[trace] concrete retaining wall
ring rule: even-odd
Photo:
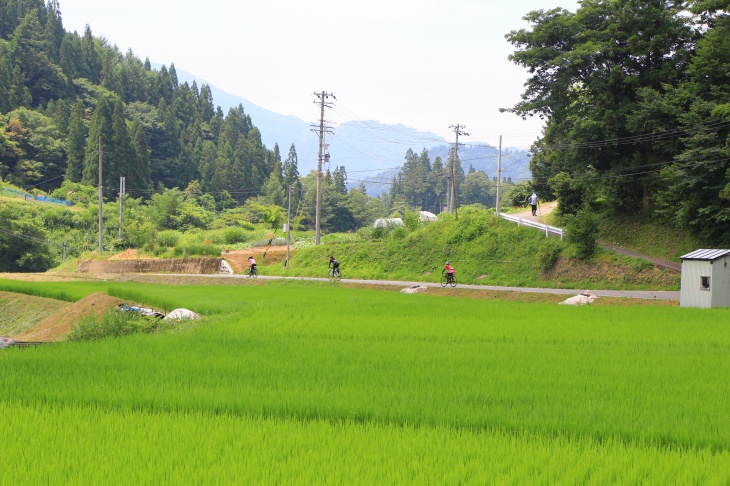
[[[148,259],[126,260],[80,260],[77,269],[78,273],[161,273],[184,274],[210,274],[219,273],[221,266],[222,258],[187,258],[183,259]]]

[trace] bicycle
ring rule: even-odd
[[[330,281],[339,281],[341,278],[340,268],[334,268],[330,269],[328,273],[328,277]]]
[[[257,278],[258,274],[258,272],[257,268],[251,267],[249,267],[246,273],[246,274],[248,278],[254,277],[252,278]]]
[[[446,287],[447,285],[451,285],[452,287],[456,287],[457,283],[456,277],[455,274],[451,273],[444,273],[441,277],[441,282],[440,282],[442,287]]]

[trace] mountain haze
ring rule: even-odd
[[[432,161],[438,155],[445,161],[452,145],[442,137],[433,133],[425,132],[400,124],[384,124],[374,120],[350,121],[332,127],[332,133],[327,135],[325,140],[330,156],[329,164],[324,165],[323,170],[344,166],[348,175],[348,186],[355,187],[363,181],[369,195],[375,196],[388,190],[390,182],[402,165],[406,151],[410,148],[417,152],[426,149]],[[270,111],[240,96],[229,93],[186,71],[177,69],[179,81],[191,83],[194,79],[198,85],[209,84],[216,105],[220,106],[224,112],[241,104],[256,126],[260,129],[263,143],[270,149],[278,143],[280,151],[286,155],[291,144],[295,144],[299,158],[300,171],[304,174],[317,168],[318,138],[312,127],[316,123],[317,111],[312,109],[312,121],[308,122],[291,115],[284,115]],[[487,144],[467,142],[459,146],[459,155],[465,172],[471,165],[477,170],[484,171],[492,178],[497,176],[497,148]],[[526,151],[508,148],[503,150],[503,167],[502,176],[514,179],[529,179],[529,157]]]

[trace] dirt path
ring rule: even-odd
[[[547,216],[557,207],[557,201],[553,201],[539,204],[537,216],[532,216],[531,209],[529,206],[523,211],[517,213],[513,213],[510,215],[517,217],[533,221],[540,223],[547,224],[546,221]]]
[[[248,259],[249,256],[254,256],[258,264],[263,266],[275,263],[280,263],[283,265],[286,259],[286,245],[281,246],[261,247],[254,247],[242,250],[223,250],[222,257],[228,262],[235,274],[243,273],[249,266]]]
[[[644,259],[650,262],[656,267],[676,272],[681,272],[681,263],[666,260],[639,253],[622,247],[599,241],[598,243],[601,247],[612,251],[621,255]],[[557,201],[540,204],[537,216],[532,216],[531,211],[529,207],[523,211],[511,214],[520,218],[546,224],[545,218],[557,207]]]

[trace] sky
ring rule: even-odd
[[[375,120],[433,132],[450,140],[454,135],[450,126],[463,125],[471,140],[496,145],[501,134],[504,146],[527,148],[541,133],[542,123],[537,119],[524,120],[513,114],[498,112],[519,102],[529,73],[507,59],[514,49],[503,37],[510,31],[529,27],[522,17],[532,10],[560,7],[575,12],[577,0],[372,0],[364,1],[342,0],[208,0],[204,2],[184,0],[59,0],[64,29],[82,34],[87,23],[96,37],[103,37],[123,53],[131,49],[137,57],[186,71],[230,93],[238,95],[270,111],[295,116],[307,122],[317,122],[320,113],[313,93],[324,91],[335,95],[334,106],[325,116],[333,124],[356,120]]]

